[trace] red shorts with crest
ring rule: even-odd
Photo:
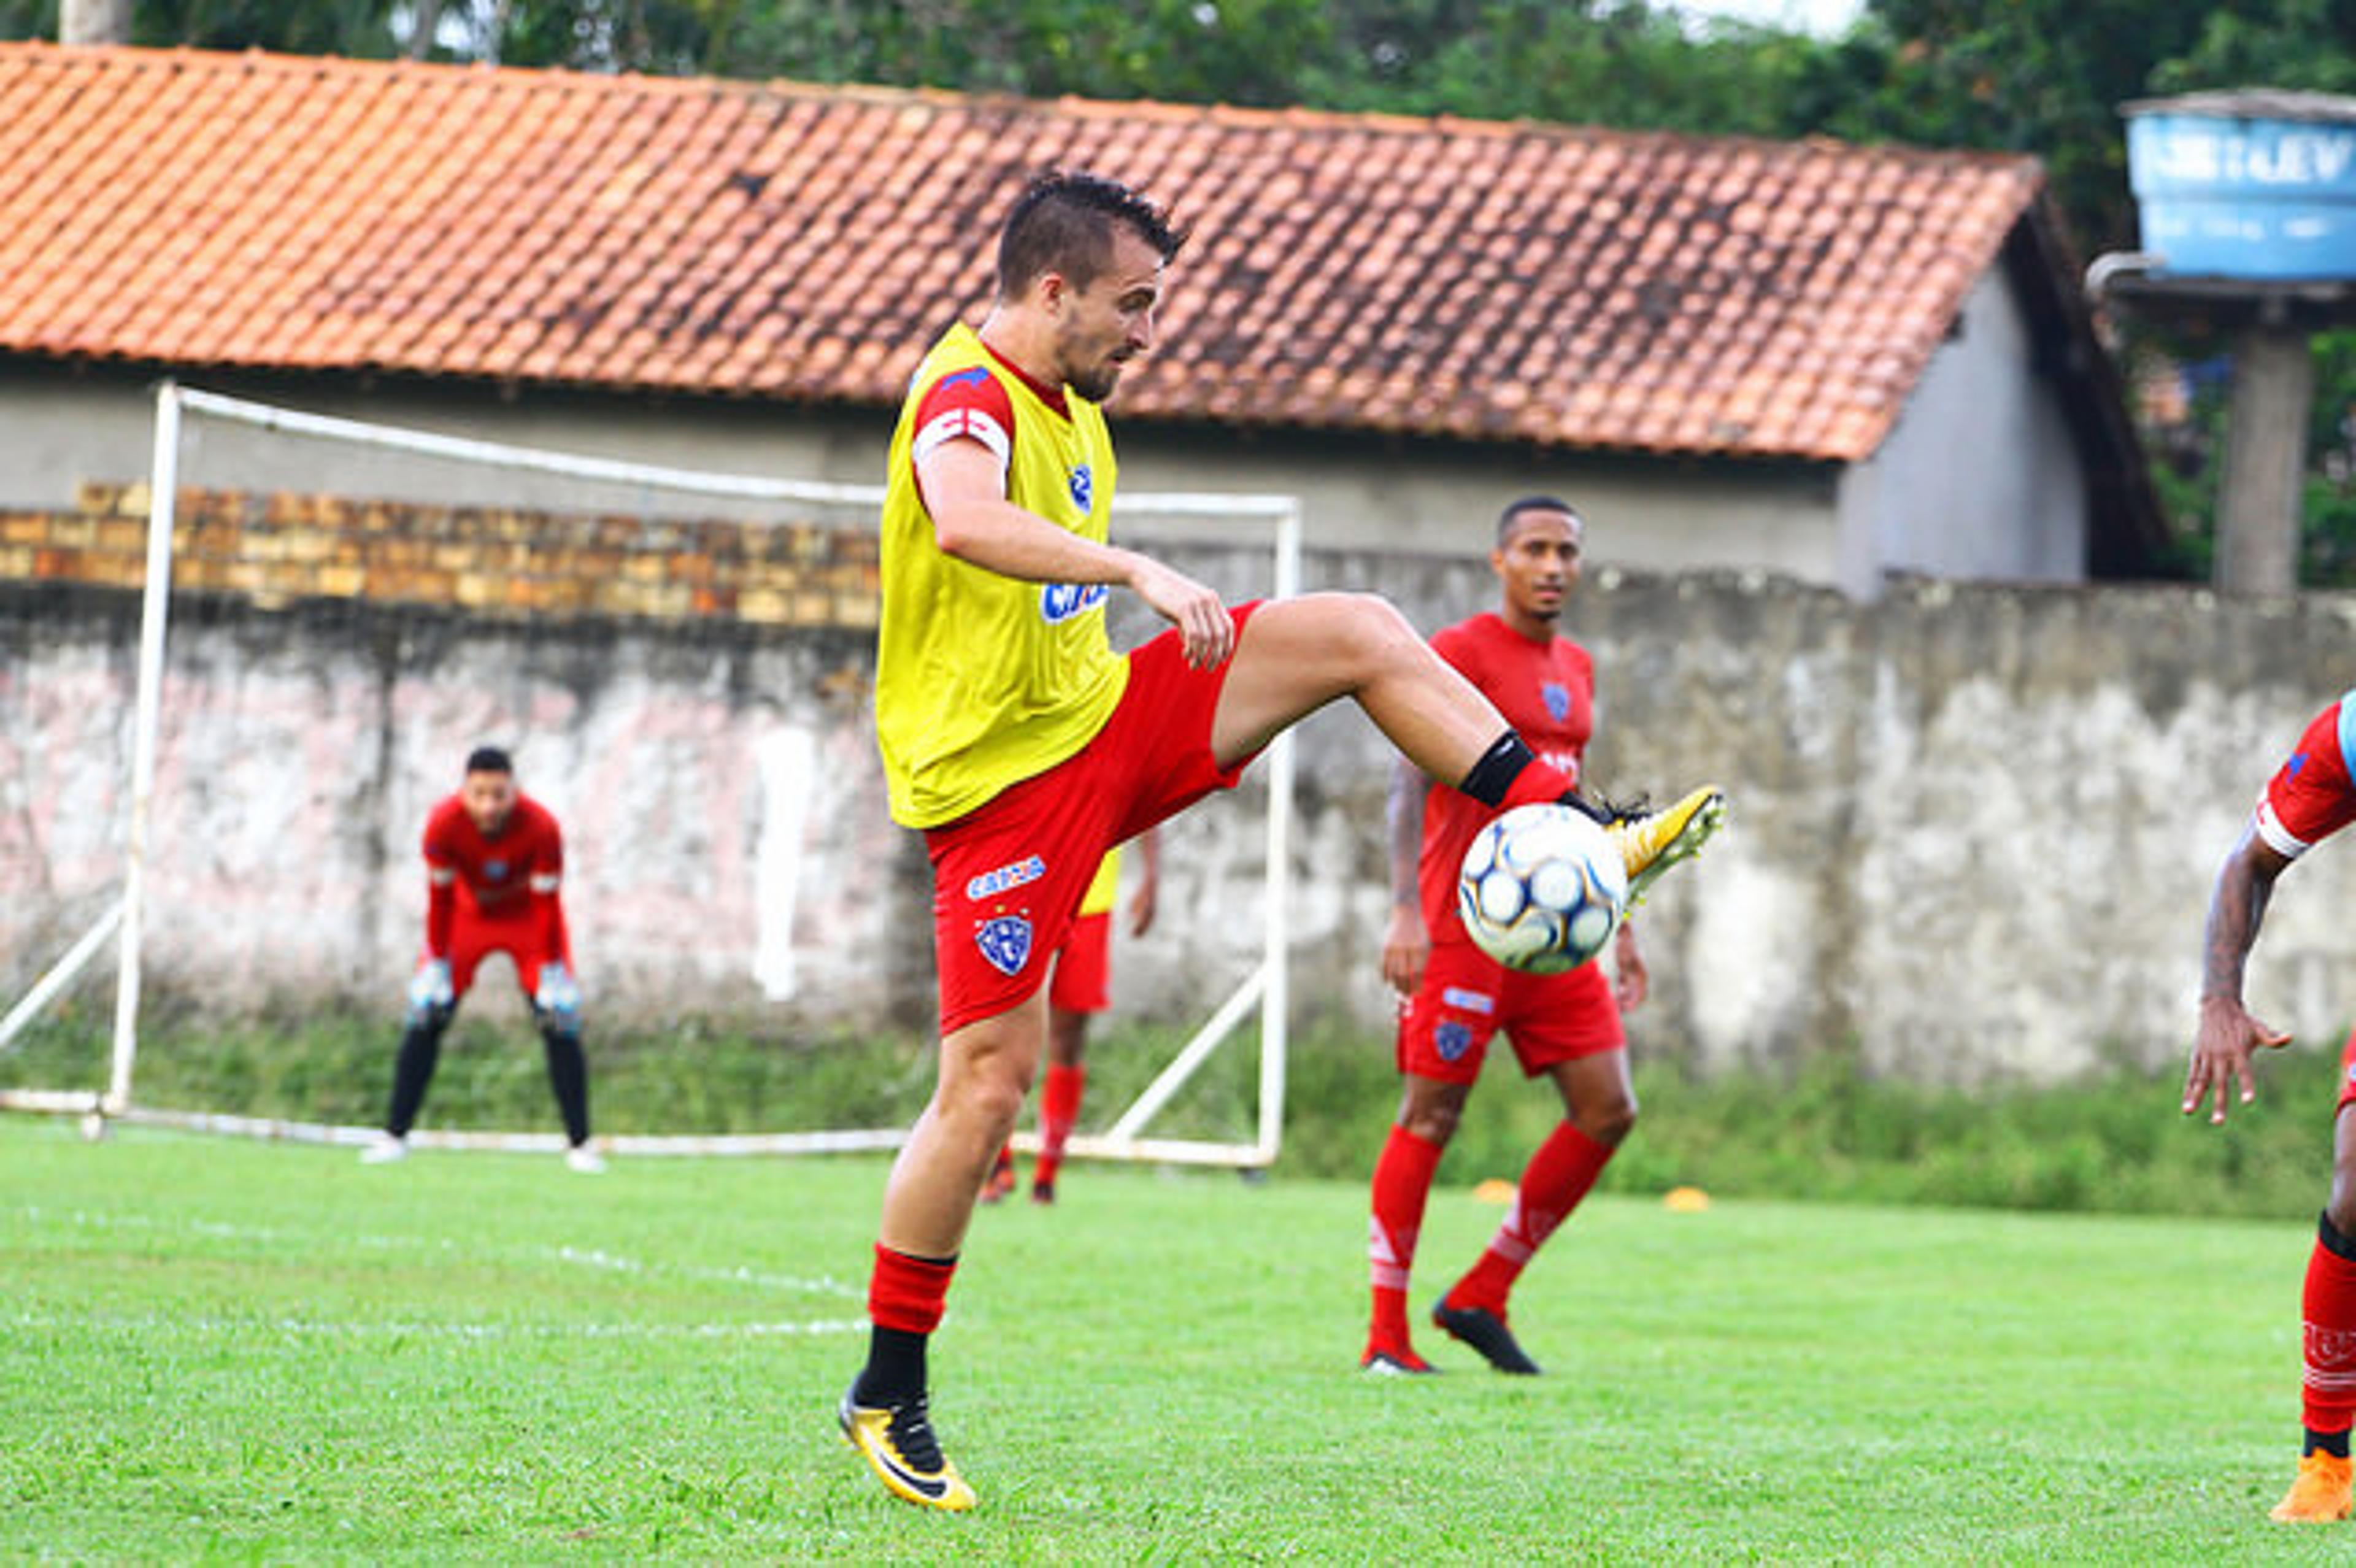
[[[1564,974],[1537,975],[1507,969],[1467,941],[1434,944],[1420,988],[1402,1007],[1398,1037],[1398,1060],[1400,1072],[1448,1083],[1469,1083],[1476,1081],[1493,1034],[1504,1029],[1526,1076],[1535,1077],[1558,1063],[1625,1047],[1620,1010],[1602,966],[1593,961]]]
[[[1222,770],[1210,754],[1211,726],[1231,663],[1209,670],[1190,667],[1174,629],[1133,650],[1125,693],[1101,731],[1079,752],[1046,772],[1014,784],[975,811],[925,834],[934,870],[936,940],[943,1035],[1009,1010],[1038,991],[1105,852],[1215,791],[1234,788],[1250,757]],[[1257,603],[1233,607],[1238,638]]]

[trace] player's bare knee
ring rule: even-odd
[[[1342,608],[1341,618],[1353,660],[1362,677],[1369,677],[1422,655],[1423,640],[1403,613],[1387,600],[1371,593],[1337,593]]]
[[[1574,1125],[1587,1136],[1604,1145],[1615,1147],[1622,1143],[1633,1130],[1638,1118],[1639,1106],[1632,1094],[1590,1107],[1581,1107],[1572,1117]]]
[[[1463,1102],[1462,1096],[1419,1091],[1413,1084],[1403,1096],[1397,1124],[1408,1133],[1432,1145],[1444,1147],[1451,1141],[1460,1123]]]
[[[2356,1172],[2336,1164],[2323,1216],[2340,1237],[2349,1239],[2350,1253],[2356,1253]]]

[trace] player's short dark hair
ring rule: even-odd
[[[1165,211],[1136,190],[1115,180],[1085,172],[1056,169],[1036,176],[1010,209],[1001,229],[996,260],[999,298],[1008,299],[1046,272],[1056,272],[1084,288],[1110,266],[1116,224],[1125,226],[1155,249],[1163,262],[1173,260],[1185,241],[1186,232],[1173,227]]]
[[[1549,495],[1535,494],[1521,496],[1509,503],[1500,514],[1496,527],[1496,540],[1502,544],[1510,534],[1516,520],[1525,514],[1540,511],[1559,512],[1569,516],[1584,526],[1584,517],[1566,501]]]
[[[513,775],[514,770],[511,757],[506,750],[493,746],[480,746],[470,752],[466,760],[465,772],[469,774],[477,773],[492,773]]]

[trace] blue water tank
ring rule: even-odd
[[[2356,279],[2356,97],[2253,88],[2137,101],[2126,104],[2130,184],[2138,204],[2142,249],[2163,256],[2162,275],[2278,281]]]

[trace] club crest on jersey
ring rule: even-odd
[[[1068,491],[1075,505],[1084,516],[1091,510],[1093,480],[1091,466],[1083,463],[1072,469],[1067,475]]]
[[[1436,1026],[1433,1038],[1436,1051],[1443,1061],[1453,1062],[1462,1058],[1472,1047],[1472,1036],[1469,1026],[1460,1021],[1451,1019],[1442,1021]]]
[[[1044,859],[1036,854],[1021,860],[975,876],[966,885],[965,892],[969,901],[980,901],[1036,880],[1044,875]]]
[[[1109,590],[1107,584],[1081,584],[1055,583],[1043,586],[1040,613],[1049,624],[1059,624],[1102,604],[1108,599]]]
[[[1572,704],[1571,696],[1567,687],[1558,682],[1548,681],[1542,684],[1541,693],[1545,707],[1552,718],[1558,723],[1569,719]]]
[[[483,871],[486,880],[491,881],[504,880],[508,877],[509,870],[509,863],[503,859],[492,859],[485,862]]]
[[[1033,926],[1027,919],[1017,916],[1001,916],[982,923],[977,929],[975,939],[979,949],[985,960],[1002,974],[1011,977],[1019,974],[1026,965],[1033,946]]]

